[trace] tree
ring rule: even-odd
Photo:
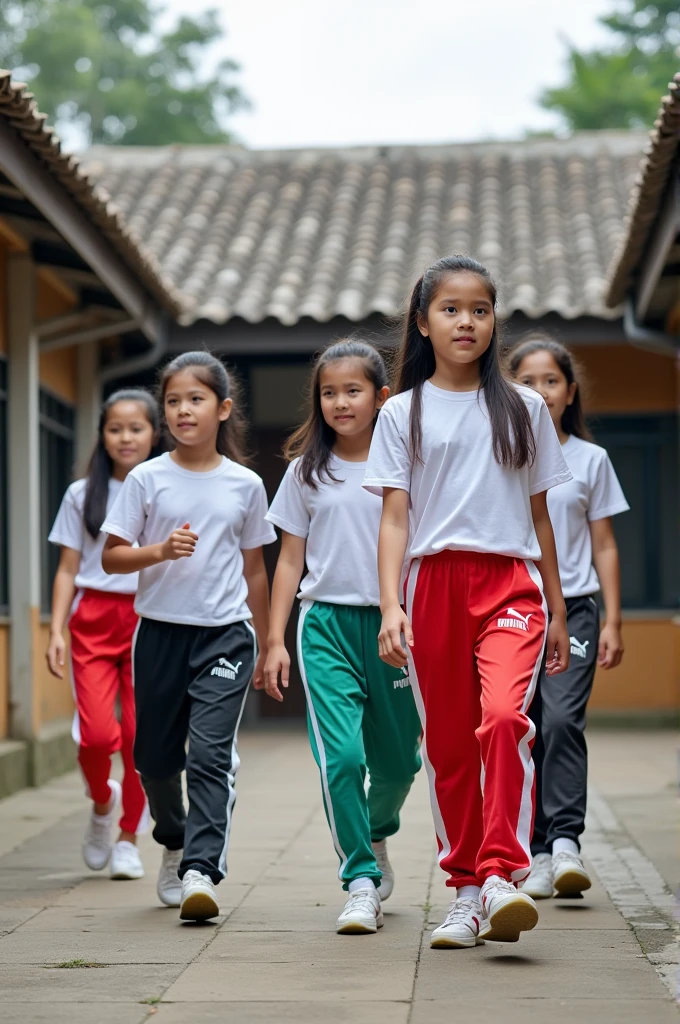
[[[161,144],[230,141],[225,125],[229,113],[248,104],[233,77],[239,66],[233,60],[223,59],[206,71],[206,50],[224,37],[215,9],[193,17],[183,16],[167,31],[161,27],[163,11],[149,0],[0,0],[0,65],[12,70],[14,77],[29,82],[41,109],[56,123],[57,131],[75,129],[89,143]]]
[[[583,52],[569,44],[568,62],[569,80],[565,86],[545,90],[540,100],[544,108],[558,112],[570,129],[631,128],[652,125],[659,107],[660,99],[666,92],[668,83],[680,68],[680,12],[678,0],[620,0],[614,12],[598,20],[615,34],[610,46]]]

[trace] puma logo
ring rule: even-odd
[[[515,628],[528,632],[528,627],[529,621],[534,613],[530,613],[525,616],[510,606],[507,610],[506,617],[500,617],[497,621],[497,625],[502,628]]]
[[[231,680],[235,680],[238,674],[238,670],[242,664],[241,660],[235,665],[223,657],[218,658],[218,663],[211,671],[211,677],[216,675],[223,678],[227,678]]]
[[[572,636],[570,639],[570,653],[575,656],[585,659],[587,655],[586,649],[589,645],[589,640],[582,643],[576,638]]]

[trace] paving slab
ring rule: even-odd
[[[380,964],[325,960],[320,962],[272,963],[268,962],[223,964],[218,971],[212,963],[191,964],[163,996],[163,1001],[192,1003],[197,1000],[213,1001],[248,1002],[256,995],[258,1001],[309,1002],[335,1003],[378,1000],[388,1002],[411,999],[415,966],[414,960],[394,961]]]
[[[442,1000],[427,999],[414,1001],[409,1024],[453,1024],[458,1021],[472,1019],[475,1024],[498,1024],[499,1019],[505,1024],[572,1024],[576,1021],[586,1024],[601,1024],[605,1021],[614,1024],[642,1024],[646,1021],[655,1024],[678,1024],[677,1008],[665,997],[653,1000],[627,999],[598,999],[571,997],[562,999],[548,998],[517,998],[506,993],[502,999],[502,1017],[499,1018],[499,999],[479,993],[475,998],[462,995],[454,999]]]
[[[135,965],[71,968],[47,968],[28,965],[19,969],[15,966],[0,965],[0,1006],[13,1002],[39,1003],[48,1004],[64,1002],[91,1003],[91,1012],[98,1012],[99,1003],[139,1002],[143,1000],[158,998],[172,984],[183,969],[180,965],[154,965],[151,970],[147,964]]]
[[[284,1024],[288,1022],[295,1024],[407,1024],[411,1007],[409,1002],[382,1001],[376,1002],[353,1001],[344,1003],[314,1002],[288,1002],[277,1000],[272,1002],[253,1001],[247,1002],[192,1003],[189,1018],[186,1003],[159,1004],[157,1014],[152,1017],[153,1024],[224,1024]]]
[[[137,1002],[98,1003],[94,1012],[90,1001],[84,1002],[67,1002],[47,1004],[16,1002],[2,1002],[2,1024],[142,1024],[148,1017],[150,1005]]]

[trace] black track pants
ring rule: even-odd
[[[240,622],[222,627],[203,627],[162,622],[141,618],[134,645],[134,677],[137,724],[134,761],[141,776],[155,823],[154,840],[170,849],[185,849],[179,876],[193,867],[218,882],[226,875],[226,855],[235,796],[234,778],[239,762],[236,745],[237,730],[254,669],[255,639],[250,623]],[[181,773],[186,768],[189,809],[187,815],[182,797]]]
[[[548,678],[543,671],[529,714],[536,726],[537,732],[533,755],[536,771],[536,812],[531,854],[551,852],[553,841],[559,837],[568,838],[578,843],[585,826],[587,787],[586,707],[591,693],[596,668],[600,626],[598,607],[592,596],[566,599],[568,632],[571,640],[570,663],[566,672]]]

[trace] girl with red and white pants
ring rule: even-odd
[[[134,765],[135,709],[131,662],[132,639],[138,622],[134,607],[137,577],[106,575],[100,562],[105,536],[99,531],[106,512],[112,505],[128,472],[149,457],[158,435],[158,410],[150,394],[137,388],[115,392],[103,406],[96,443],[86,477],[69,486],[48,539],[62,548],[53,590],[51,626],[47,660],[51,673],[62,679],[65,653],[64,627],[68,624],[71,641],[71,674],[76,706],[72,734],[79,747],[78,759],[93,805],[82,848],[85,864],[95,871],[110,865],[111,878],[123,879],[140,878],[145,873],[136,847],[136,835],[145,829],[148,820],[146,797]],[[124,768],[122,786],[110,776],[112,754],[119,750]],[[123,805],[118,840],[113,842],[113,828]]]
[[[563,672],[568,663],[569,642],[552,530],[546,504],[546,490],[571,478],[544,400],[533,390],[512,384],[502,375],[495,319],[496,290],[486,269],[468,257],[447,257],[430,267],[417,283],[408,309],[395,391],[378,416],[363,486],[384,496],[378,555],[382,618],[379,640],[380,657],[394,666],[406,664],[424,729],[423,759],[428,771],[440,863],[458,896],[430,940],[433,947],[473,947],[484,939],[514,941],[539,920],[534,900],[516,888],[529,872],[534,808],[534,773],[531,751],[535,730],[526,714],[540,671],[547,636],[547,673]],[[402,566],[408,549],[404,610],[400,602]]]

